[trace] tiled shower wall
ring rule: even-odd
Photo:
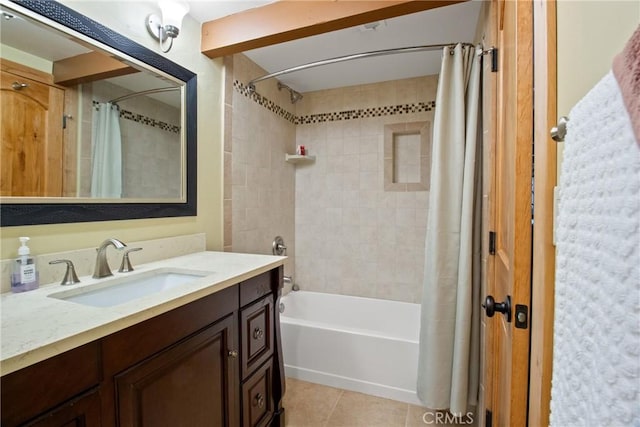
[[[271,80],[257,84],[257,94],[252,97],[243,89],[248,81],[267,73],[242,54],[225,58],[225,183],[231,183],[231,189],[225,184],[225,251],[271,254],[272,242],[276,235],[282,236],[287,246],[289,259],[285,264],[285,275],[293,275],[295,247],[294,218],[295,172],[294,166],[285,162],[285,154],[295,151],[295,125],[293,121],[294,107],[289,100],[289,92],[277,90],[277,81]]]
[[[146,96],[140,96],[120,101],[120,126],[122,141],[123,198],[178,198],[181,194],[182,170],[181,166],[180,109]],[[80,154],[80,197],[90,196],[92,167],[92,116],[93,102],[106,102],[117,97],[133,92],[109,82],[101,81],[82,85],[82,101],[83,115]]]
[[[426,121],[433,122],[437,75],[409,79],[306,93],[297,106],[296,144],[303,144],[316,159],[314,164],[297,167],[295,200],[296,262],[297,281],[302,289],[420,303],[424,260],[424,250],[428,205],[428,191],[384,191],[384,125]]]
[[[305,93],[303,100],[291,105],[288,91],[277,91],[277,80],[269,80],[256,84],[258,95],[251,95],[245,86],[249,80],[267,73],[243,55],[225,58],[225,184],[225,249],[240,252],[269,253],[274,235],[282,235],[288,247],[289,263],[284,269],[305,290],[372,297],[420,303],[424,260],[424,243],[428,206],[428,191],[384,191],[384,125],[433,121],[437,76],[431,76]],[[294,153],[296,145],[305,145],[309,154],[317,156],[315,163],[295,166],[284,162],[285,153]]]

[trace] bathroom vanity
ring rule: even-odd
[[[283,257],[205,252],[145,265],[138,274],[154,268],[181,267],[212,271],[210,275],[199,277],[191,283],[110,307],[92,307],[50,296],[60,292],[61,286],[52,285],[24,294],[2,296],[2,333],[1,424],[6,427],[19,425],[48,426],[283,426],[284,373],[277,306],[283,281]],[[31,326],[16,323],[31,318]],[[80,285],[89,288],[99,282]],[[23,336],[31,329],[32,338]]]

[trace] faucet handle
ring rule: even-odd
[[[272,244],[272,251],[273,255],[276,255],[281,256],[286,255],[286,252],[287,248],[281,236],[276,236]]]
[[[55,260],[49,262],[50,265],[64,263],[66,263],[67,267],[65,274],[61,282],[61,285],[71,285],[76,284],[81,282],[78,278],[72,261],[67,259],[59,259]]]
[[[120,267],[118,271],[119,272],[129,272],[134,270],[134,269],[131,264],[129,257],[129,253],[131,252],[138,251],[142,250],[143,248],[138,247],[136,248],[132,248],[125,251],[122,260]]]

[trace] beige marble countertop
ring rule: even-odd
[[[1,323],[0,348],[0,375],[5,375],[113,333],[221,290],[247,279],[282,265],[287,257],[223,252],[199,252],[170,259],[134,266],[135,271],[128,273],[114,273],[115,278],[129,276],[161,268],[172,268],[211,273],[178,287],[161,291],[111,307],[94,307],[49,297],[49,295],[69,290],[91,287],[113,278],[94,279],[90,276],[80,277],[81,283],[73,286],[62,286],[58,283],[45,285],[36,290],[17,294],[5,293],[0,295]]]

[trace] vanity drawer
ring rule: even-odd
[[[237,286],[233,286],[202,298],[189,304],[172,310],[105,337],[102,341],[102,348],[104,368],[107,375],[119,372],[174,344],[178,341],[214,323],[237,310],[238,292]]]
[[[272,291],[271,285],[272,281],[272,272],[267,272],[243,281],[240,285],[240,306],[244,306],[271,293]]]
[[[273,368],[272,363],[272,359],[268,359],[268,361],[257,370],[242,386],[242,427],[260,427],[268,425],[272,418],[274,410],[272,391]]]
[[[241,371],[243,379],[250,375],[253,370],[260,365],[273,354],[274,338],[273,330],[274,320],[274,306],[272,296],[268,296],[242,309],[240,313],[241,349],[241,356],[242,366]]]

